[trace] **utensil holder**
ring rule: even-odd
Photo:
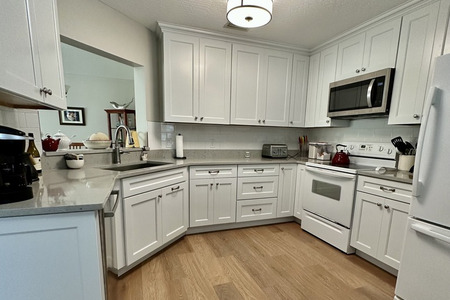
[[[415,159],[415,155],[400,155],[398,160],[398,164],[397,169],[403,171],[409,171],[414,164]]]

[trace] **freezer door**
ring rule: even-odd
[[[450,286],[449,282],[450,274],[450,229],[440,227],[424,222],[409,217],[406,237],[403,250],[397,281],[395,293],[399,298],[407,300],[418,300],[449,299],[450,291]]]
[[[410,215],[423,220],[428,221],[450,227],[450,176],[448,176],[448,167],[450,164],[450,129],[450,55],[446,55],[436,58],[435,71],[429,95],[425,105],[423,122],[420,129],[417,154],[415,162],[415,169],[413,183],[413,196]]]

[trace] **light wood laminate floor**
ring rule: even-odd
[[[108,295],[110,300],[171,299],[271,299],[393,299],[396,278],[366,261],[355,255],[347,255],[302,230],[297,223],[284,223],[272,225],[200,234],[186,236],[119,279],[112,273],[108,273]]]

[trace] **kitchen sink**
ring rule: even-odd
[[[170,164],[172,164],[167,162],[151,161],[145,161],[147,162],[142,162],[134,164],[119,165],[115,165],[106,167],[104,167],[101,169],[116,171],[128,171],[146,168],[161,166]]]

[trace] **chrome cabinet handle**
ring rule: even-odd
[[[264,169],[254,169],[254,172],[259,173],[263,173],[264,171]]]
[[[119,190],[113,190],[110,194],[110,196],[115,195],[116,197],[113,207],[111,211],[104,211],[104,217],[114,217],[115,213],[116,210],[119,202]]]
[[[262,208],[258,208],[260,209],[252,209],[252,212],[261,212],[262,210]]]
[[[380,190],[384,191],[385,192],[390,192],[392,193],[396,191],[396,189],[394,188],[388,188],[381,186],[380,185]]]
[[[200,117],[200,121],[203,121],[204,117]]]
[[[258,123],[261,123],[261,120],[259,118]]]
[[[386,209],[389,209],[390,208],[389,205],[384,205],[385,210]]]
[[[260,190],[264,189],[263,188],[263,186],[254,186],[253,188],[255,191]]]
[[[220,173],[220,170],[215,170],[211,171],[211,170],[207,172],[212,175],[216,175]]]
[[[380,207],[383,205],[380,203],[376,203],[377,206]]]
[[[212,188],[213,187],[213,183],[210,183],[210,188]]]
[[[366,71],[366,69],[367,68],[363,67],[362,66],[361,71],[365,72],[363,71]]]
[[[265,124],[266,120],[261,121]]]
[[[196,117],[195,115],[194,120],[197,121],[198,119],[197,115]]]
[[[52,95],[52,90],[50,89],[46,89],[48,88],[44,87],[40,89],[40,93],[42,94],[43,93],[47,95],[48,93],[48,95]]]
[[[180,189],[180,186],[176,186],[178,187],[173,187],[172,186],[171,191],[175,191]]]
[[[413,118],[418,119],[421,117],[417,114],[413,114]]]
[[[360,73],[360,70],[358,69],[357,68],[355,72],[357,73]]]

